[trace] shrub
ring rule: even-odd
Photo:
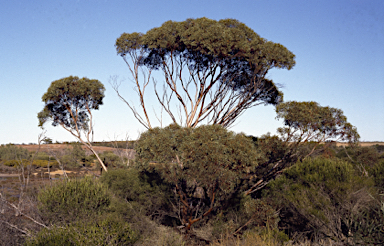
[[[55,160],[33,160],[32,166],[33,165],[37,167],[47,167],[49,164],[49,167],[58,166],[58,162]]]
[[[352,234],[357,232],[353,231],[353,224],[356,218],[368,208],[372,204],[372,200],[370,192],[372,189],[372,180],[359,176],[351,163],[343,161],[319,158],[314,159],[308,159],[295,165],[284,172],[284,174],[268,185],[268,189],[264,191],[264,195],[271,198],[285,210],[285,214],[289,213],[292,216],[297,216],[291,220],[304,222],[301,226],[300,231],[310,230],[309,236],[319,239],[330,238],[337,241],[349,242]],[[290,228],[290,233],[300,233],[299,228],[291,227],[288,221],[283,216],[283,218]]]
[[[82,179],[76,179],[68,181],[57,181],[53,186],[49,186],[39,192],[38,199],[40,203],[39,209],[49,222],[71,222],[80,219],[85,219],[106,212],[111,202],[111,196],[106,187],[91,177],[86,177]]]
[[[25,167],[31,164],[36,167],[48,167],[49,164],[49,167],[56,166],[58,166],[58,164],[56,160],[49,160],[51,161],[45,160],[33,160],[32,164],[31,161],[26,159],[21,159],[23,160],[10,160],[4,161],[4,165],[11,167],[17,167],[21,164]]]
[[[30,154],[28,150],[24,148],[19,147],[11,144],[6,144],[8,145],[1,145],[0,148],[0,160],[13,160],[28,159],[30,156]]]
[[[142,211],[144,215],[150,216],[152,219],[156,218],[167,224],[164,220],[165,219],[163,215],[168,213],[171,210],[169,202],[168,202],[173,195],[168,185],[156,173],[144,172],[140,172],[136,169],[131,168],[127,169],[119,169],[111,170],[103,174],[100,181],[104,184],[117,196],[123,200],[122,202],[127,202],[137,211]]]
[[[373,166],[378,162],[379,158],[379,154],[376,148],[372,147],[355,147],[357,146],[353,147],[354,148],[349,147],[341,149],[336,156],[344,160],[350,161],[356,165],[356,164],[360,165],[357,167],[360,167],[369,168]]]
[[[380,160],[379,162],[370,169],[370,171],[369,171],[372,176],[375,183],[376,188],[377,187],[382,191],[384,191],[384,160]]]
[[[123,164],[119,156],[118,156],[114,153],[111,151],[104,151],[101,155],[100,153],[100,158],[103,160],[104,164],[108,167],[115,167],[122,166]]]
[[[132,245],[138,240],[138,236],[131,228],[130,224],[116,217],[110,217],[94,222],[78,222],[62,227],[58,227],[54,226],[53,228],[41,230],[38,234],[27,241],[26,246],[42,246],[71,245],[75,246],[102,245]]]
[[[261,155],[250,140],[242,134],[236,134],[227,130],[219,125],[206,125],[195,128],[184,128],[173,124],[165,128],[153,128],[142,134],[136,144],[136,156],[135,163],[145,170],[155,170],[165,180],[171,184],[177,196],[176,204],[180,204],[182,213],[179,213],[181,222],[187,231],[191,228],[192,224],[209,217],[226,205],[237,191],[243,180],[254,171],[258,164],[256,160]]]

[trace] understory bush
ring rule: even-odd
[[[39,192],[38,199],[40,203],[39,208],[42,214],[46,219],[48,221],[52,223],[57,223],[61,222],[66,223],[82,219],[86,219],[107,211],[111,203],[112,196],[106,187],[97,180],[91,177],[86,177],[81,179],[77,179],[60,181],[55,182],[52,186],[49,186]]]
[[[140,171],[134,168],[129,168],[127,169],[119,169],[111,170],[106,173],[104,173],[100,180],[104,184],[118,197],[124,202],[129,204],[131,208],[140,213],[165,224],[173,224],[174,219],[169,217],[171,206],[169,202],[174,195],[170,187],[157,173]]]
[[[115,216],[113,217],[109,216],[109,217],[97,221],[87,222],[77,222],[64,226],[54,226],[48,229],[43,229],[36,235],[28,240],[26,244],[28,246],[54,246],[58,245],[69,246],[85,246],[96,245],[100,246],[105,245],[133,245],[138,240],[138,236],[131,228],[130,224]]]
[[[373,228],[381,225],[379,221],[376,225],[368,225],[368,215],[372,213],[371,209],[376,201],[373,196],[376,193],[371,179],[360,174],[351,163],[335,159],[315,158],[317,159],[307,159],[302,162],[298,163],[286,171],[278,178],[269,184],[263,195],[267,197],[275,202],[281,210],[281,220],[280,226],[286,230],[290,236],[299,235],[305,236],[314,241],[322,240],[329,238],[337,242],[341,242],[348,244],[363,243],[374,235],[364,226],[370,226]]]

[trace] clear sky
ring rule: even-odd
[[[107,141],[129,137],[134,140],[144,129],[137,121],[124,103],[120,101],[108,82],[110,77],[116,75],[128,82],[129,72],[121,57],[117,56],[114,45],[116,39],[124,32],[145,32],[169,20],[182,21],[188,18],[206,17],[217,20],[231,18],[241,21],[265,39],[284,45],[296,55],[296,66],[291,70],[271,70],[268,77],[283,85],[284,101],[317,101],[320,105],[341,108],[350,122],[357,127],[363,141],[384,141],[384,1],[380,0],[250,0],[244,1],[182,0],[150,0],[144,1],[116,0],[41,0],[37,1],[21,0],[8,1],[1,0],[0,13],[0,144],[11,143],[36,143],[39,132],[37,114],[44,106],[41,99],[52,81],[71,75],[99,80],[107,87],[103,106],[94,113],[95,129],[95,141]],[[259,106],[249,110],[239,118],[231,130],[257,136],[270,132],[274,134],[282,122],[275,120],[274,107]],[[76,141],[71,135],[60,127],[47,127],[46,135],[56,141]],[[129,100],[138,101],[131,85],[127,84],[122,92]]]

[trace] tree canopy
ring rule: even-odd
[[[300,102],[292,101],[279,104],[276,108],[277,118],[279,119],[283,119],[285,127],[277,129],[285,141],[298,142],[307,142],[312,141],[322,143],[326,141],[342,141],[357,142],[360,137],[355,127],[349,123],[344,115],[342,110],[336,108],[320,106],[317,102]]]
[[[292,101],[281,103],[276,106],[277,119],[283,119],[285,126],[277,129],[280,136],[271,136],[267,134],[256,140],[256,145],[262,149],[267,160],[259,166],[262,167],[258,173],[259,178],[245,194],[250,194],[259,190],[265,186],[286,168],[295,164],[297,160],[302,160],[329,147],[332,141],[347,141],[352,144],[357,143],[360,137],[355,127],[349,123],[344,115],[342,110],[335,108],[321,106],[315,102],[303,102]]]
[[[51,120],[53,126],[61,125],[66,128],[75,128],[81,130],[87,130],[91,114],[90,110],[95,109],[99,109],[99,106],[103,104],[104,93],[105,89],[103,84],[97,80],[93,80],[86,78],[79,78],[75,76],[70,76],[52,82],[46,93],[43,95],[42,100],[45,104],[44,109],[38,114],[39,124],[40,127],[44,125],[47,120]]]
[[[93,149],[91,143],[91,136],[93,136],[92,114],[91,110],[97,110],[103,103],[104,93],[105,89],[103,84],[99,81],[86,78],[81,78],[74,76],[70,76],[52,82],[46,93],[43,95],[42,100],[45,104],[44,109],[38,113],[39,125],[42,128],[47,121],[52,121],[52,125],[55,126],[59,125],[69,132],[84,144],[89,149],[94,153],[105,170],[107,170],[97,153]],[[86,137],[86,142],[82,138],[81,133],[83,133]]]
[[[147,86],[151,81],[151,72],[157,70],[162,72],[164,76],[162,95],[156,88],[158,82],[154,79],[155,92],[163,110],[167,112],[173,122],[189,127],[195,127],[203,121],[214,124],[220,124],[226,127],[231,125],[246,109],[259,104],[271,104],[275,105],[282,101],[282,94],[277,85],[271,80],[266,78],[268,71],[274,68],[290,69],[295,65],[294,54],[281,44],[271,42],[261,37],[246,25],[234,19],[225,19],[218,21],[206,18],[190,19],[181,22],[167,21],[160,27],[151,29],[146,33],[123,33],[116,41],[116,48],[118,55],[122,56],[129,68],[136,86],[143,112],[143,116],[121,96],[118,90],[118,83],[113,85],[118,94],[134,112],[135,117],[147,128],[152,128],[144,100],[144,93]],[[142,82],[140,82],[140,68],[143,73]],[[171,108],[177,103],[177,109]]]

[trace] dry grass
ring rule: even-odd
[[[363,147],[367,147],[377,145],[384,145],[384,142],[361,142],[360,141],[359,146]],[[335,145],[340,146],[348,146],[348,144],[349,143],[339,142]]]
[[[41,145],[40,146],[40,151],[44,151],[45,152],[51,150],[65,150],[70,145],[64,144],[43,144]],[[95,151],[100,152],[109,151],[113,151],[116,149],[112,147],[98,146],[94,146]],[[28,150],[29,151],[36,151],[39,147],[39,145],[19,145],[19,146]],[[85,150],[87,150],[85,146],[80,146]]]

